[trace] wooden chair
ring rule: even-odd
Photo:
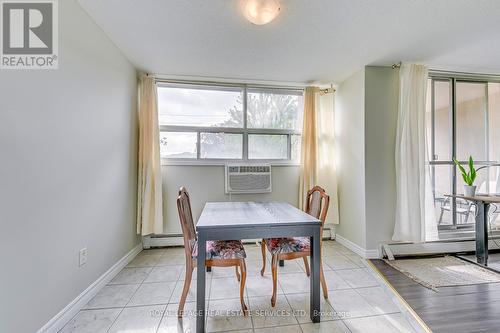
[[[206,267],[228,267],[235,266],[236,276],[240,284],[240,300],[242,309],[245,316],[247,315],[247,307],[244,301],[244,291],[246,279],[246,266],[245,262],[246,254],[241,240],[230,240],[228,241],[207,241],[206,246],[207,250],[205,263]],[[193,271],[196,266],[197,250],[197,238],[195,226],[193,221],[189,195],[185,187],[180,187],[179,194],[177,200],[177,206],[183,235],[186,259],[186,271],[184,285],[178,309],[178,317],[181,318],[192,278]],[[238,270],[238,266],[241,272],[241,276]]]
[[[292,237],[290,238],[279,238],[263,239],[261,245],[263,265],[261,271],[261,275],[264,276],[266,263],[266,246],[272,257],[271,265],[273,284],[273,292],[271,300],[271,304],[274,308],[276,301],[277,278],[278,262],[281,260],[290,260],[303,258],[304,263],[307,276],[310,276],[310,270],[307,258],[310,254],[310,241],[308,237]],[[322,187],[316,186],[307,192],[307,196],[305,212],[319,219],[322,222],[320,235],[322,235],[323,227],[329,207],[329,197]],[[320,271],[320,279],[325,299],[328,299],[328,294],[327,287],[323,271],[323,266],[321,262]],[[322,249],[322,238],[320,241],[320,249]]]

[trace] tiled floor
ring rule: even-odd
[[[272,287],[268,263],[265,277],[260,277],[261,260],[260,247],[254,244],[245,244],[247,255],[247,270],[246,301],[252,316],[244,317],[240,314],[239,287],[233,268],[213,268],[212,272],[207,274],[207,308],[210,313],[207,319],[206,329],[210,332],[313,332],[367,332],[371,333],[416,332],[388,294],[386,290],[360,257],[334,241],[325,241],[323,255],[325,274],[329,291],[329,300],[322,299],[322,321],[318,324],[311,324],[309,317],[309,281],[304,272],[302,260],[287,261],[278,273],[279,288],[276,307],[271,309],[270,302]],[[185,309],[187,316],[178,322],[176,313],[184,279],[184,250],[180,248],[144,250],[104,288],[60,332],[96,333],[105,332],[148,333],[195,332],[195,311],[196,281],[192,282]]]

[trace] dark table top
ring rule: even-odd
[[[500,203],[500,195],[492,194],[491,195],[487,194],[477,194],[473,197],[469,197],[464,195],[451,195],[447,194],[444,196],[448,197],[452,197],[473,201],[481,201],[487,203]]]

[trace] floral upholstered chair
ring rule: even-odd
[[[227,267],[234,266],[237,278],[240,283],[240,300],[242,309],[245,316],[247,315],[247,307],[244,301],[244,291],[246,279],[246,266],[245,262],[246,254],[241,240],[229,240],[227,241],[207,241],[206,246],[206,258],[205,265],[208,267],[218,266],[219,267]],[[191,284],[193,270],[196,266],[198,245],[196,232],[191,209],[189,195],[185,188],[181,187],[177,200],[177,206],[183,234],[186,259],[186,274],[178,310],[178,317],[181,319],[188,291]]]
[[[263,239],[261,245],[263,265],[261,271],[262,277],[265,273],[266,259],[266,246],[272,257],[271,265],[273,284],[273,292],[271,300],[271,304],[274,308],[276,301],[277,275],[278,260],[291,260],[299,258],[303,258],[304,263],[307,276],[310,276],[310,270],[307,257],[310,256],[310,241],[308,237],[290,237],[288,238],[277,238]],[[322,236],[323,227],[326,217],[329,205],[329,197],[321,187],[316,186],[307,192],[306,206],[305,210],[308,214],[314,216],[322,222],[320,234]],[[320,270],[320,279],[324,297],[328,299],[327,287],[323,271],[323,265],[321,261]],[[320,240],[320,248],[322,248],[322,240]]]

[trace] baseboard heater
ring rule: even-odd
[[[416,256],[440,254],[446,254],[468,252],[475,252],[475,239],[465,239],[463,240],[445,240],[414,244],[415,243],[387,243],[381,244],[381,252],[383,256],[391,260],[392,260],[396,257],[403,257]],[[500,249],[500,239],[496,237],[490,239],[488,246],[490,250],[495,250]]]

